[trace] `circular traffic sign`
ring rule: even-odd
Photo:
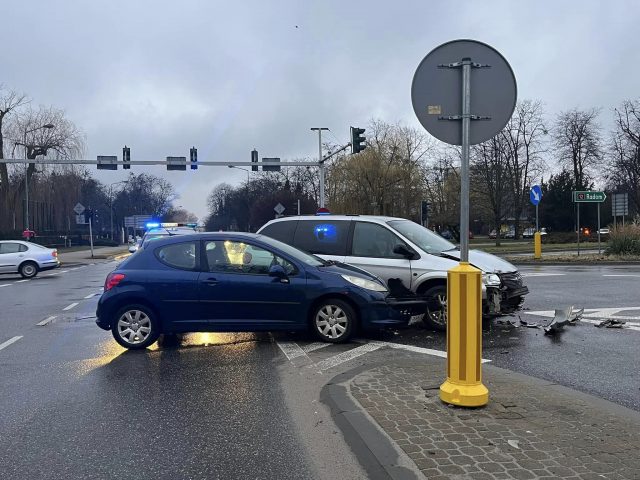
[[[419,121],[428,132],[439,140],[454,145],[461,145],[462,129],[462,71],[461,62],[468,58],[472,63],[470,79],[471,114],[470,143],[477,144],[488,140],[504,128],[514,111],[517,97],[517,89],[515,76],[508,62],[498,51],[486,44],[473,40],[456,40],[442,44],[430,52],[419,65],[414,75],[411,90],[413,108]]]

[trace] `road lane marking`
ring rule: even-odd
[[[315,368],[321,371],[329,369],[348,361],[352,360],[367,353],[377,350],[385,345],[381,342],[371,342],[347,351],[346,351],[317,363],[308,367],[311,368]]]
[[[327,347],[331,345],[330,343],[322,342],[314,342],[309,344],[302,346],[302,350],[306,353],[308,353]]]
[[[415,346],[403,344],[388,342],[376,342],[390,348],[409,351],[411,352],[435,356],[442,358],[447,358],[447,352],[445,351],[438,350]],[[491,360],[482,358],[480,363],[487,363],[491,362]],[[358,339],[354,341],[360,343],[364,343],[367,341]]]
[[[4,287],[12,285],[10,284],[4,284],[0,285],[0,287]]]
[[[45,326],[56,318],[56,316],[50,316],[48,317],[40,322],[39,322],[35,325],[40,326]]]
[[[93,297],[94,296],[98,294],[96,293],[92,293],[84,297],[84,299],[88,299]]]
[[[307,355],[303,349],[295,342],[285,341],[281,341],[276,342],[278,346],[287,358],[290,361],[296,358],[305,356],[306,358]]]
[[[0,350],[1,350],[16,342],[22,338],[24,337],[22,336],[16,336],[8,340],[1,344],[0,345]]]
[[[21,283],[29,281],[28,279],[22,279],[24,280],[20,280],[13,283]]]
[[[640,277],[640,275],[630,274],[603,274],[604,277]]]
[[[67,311],[73,308],[79,304],[79,302],[74,302],[63,309],[63,311]]]
[[[556,276],[563,276],[567,274],[565,273],[555,273],[535,272],[525,272],[520,274],[524,277],[537,277]]]

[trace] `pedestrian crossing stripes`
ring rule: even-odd
[[[375,351],[386,348],[446,358],[447,354],[443,351],[391,342],[356,339],[351,343],[335,344],[320,342],[307,343],[284,340],[277,340],[276,343],[284,355],[294,366],[321,373]],[[491,361],[487,359],[482,359],[483,364]]]

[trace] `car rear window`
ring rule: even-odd
[[[186,270],[192,270],[196,269],[197,262],[196,249],[196,244],[195,240],[190,242],[186,242],[166,245],[155,250],[155,253],[157,258],[163,263],[174,268]]]
[[[264,235],[290,245],[292,246],[294,234],[298,222],[296,219],[291,221],[283,221],[275,222],[266,226],[260,230],[260,234]]]
[[[350,221],[346,220],[326,220],[319,219],[315,220],[299,220],[295,233],[293,245],[298,248],[309,253],[342,256],[346,255],[347,249],[347,239],[349,231]]]

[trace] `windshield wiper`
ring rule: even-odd
[[[322,259],[323,263],[319,266],[325,267],[323,266],[329,266],[338,265],[339,263],[339,262],[332,260],[326,260]]]

